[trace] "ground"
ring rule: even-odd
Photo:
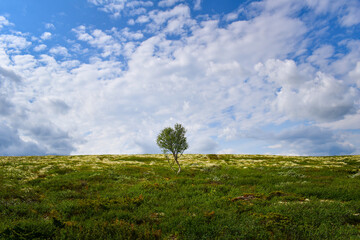
[[[186,154],[180,160],[182,171],[178,176],[172,171],[163,155],[121,155],[77,156],[11,157],[0,157],[0,239],[360,239],[360,156],[312,157],[298,157],[255,155],[214,155]]]

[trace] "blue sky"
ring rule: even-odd
[[[309,155],[333,155],[360,154],[360,13],[360,2],[356,0],[341,1],[337,0],[265,0],[261,1],[173,0],[146,1],[128,0],[67,0],[59,1],[37,0],[0,1],[0,155],[95,154],[116,154],[161,153],[154,140],[161,129],[179,123],[185,126],[190,147],[186,153],[223,153]]]

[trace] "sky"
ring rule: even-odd
[[[360,0],[246,0],[144,0],[13,0],[0,2],[0,156],[35,155],[124,154],[162,153],[156,144],[156,138],[162,129],[180,122],[186,129],[189,148],[185,153],[311,155],[360,155]]]

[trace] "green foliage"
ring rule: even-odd
[[[167,164],[161,155],[106,155],[102,156],[66,156],[22,157],[0,157],[0,239],[173,239],[360,239],[360,196],[359,179],[350,177],[358,171],[359,156],[353,156],[325,158],[236,155],[217,155],[217,159],[210,159],[205,155],[184,155],[182,161],[186,167],[182,175],[174,175],[169,173]]]
[[[21,239],[53,239],[55,236],[56,228],[57,227],[50,222],[44,221],[32,221],[26,220],[28,221],[23,221],[19,222],[12,226],[7,227],[5,230],[0,233],[0,239],[14,240]]]
[[[157,143],[159,147],[167,151],[169,151],[176,154],[183,153],[188,147],[188,146],[185,135],[186,131],[184,127],[180,124],[175,124],[174,129],[170,127],[163,129],[160,133],[157,138]]]
[[[163,151],[163,152],[168,160],[171,167],[172,169],[172,165],[169,160],[167,156],[167,153],[171,153],[175,161],[179,168],[177,173],[179,173],[181,169],[180,165],[178,161],[178,157],[182,155],[184,151],[188,148],[188,145],[187,140],[185,136],[186,130],[181,124],[175,124],[174,129],[170,127],[163,129],[160,133],[157,138],[157,144]]]
[[[212,160],[216,160],[219,159],[217,154],[208,154],[206,155],[208,159]]]

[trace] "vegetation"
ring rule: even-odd
[[[178,161],[178,158],[182,156],[183,152],[188,148],[188,145],[187,140],[185,136],[186,131],[184,127],[180,124],[175,124],[174,129],[170,128],[170,127],[163,129],[157,138],[157,143],[159,147],[163,150],[163,152],[169,163],[171,168],[174,170],[170,161],[167,155],[169,152],[172,153],[174,161],[175,161],[178,166],[178,169],[177,174],[179,174],[181,170],[181,167]]]
[[[209,239],[360,239],[360,156],[318,157],[293,157],[250,155],[189,155],[185,154],[182,161],[183,171],[181,175],[175,175],[168,168],[163,155],[125,155],[79,156],[13,157],[0,157],[0,239]]]

